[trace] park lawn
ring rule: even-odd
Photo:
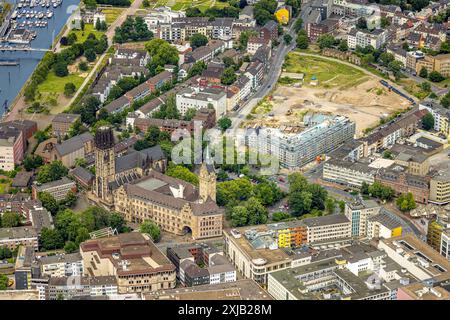
[[[346,88],[350,86],[360,84],[363,79],[367,77],[362,71],[347,65],[334,61],[330,61],[317,57],[301,56],[293,52],[287,55],[283,68],[286,72],[303,73],[305,74],[305,84],[309,86],[309,82],[314,75],[319,81],[318,87],[334,88],[332,87],[341,88]]]
[[[104,13],[105,14],[106,22],[109,25],[113,23],[120,15],[125,9],[126,8],[104,8],[106,9],[102,9],[102,13]]]
[[[0,183],[0,194],[4,194],[8,191],[9,187],[10,184],[8,183]]]
[[[98,40],[104,33],[104,31],[96,31],[93,24],[85,24],[85,28],[84,31],[80,30],[75,30],[71,31],[71,33],[75,33],[77,37],[77,39],[76,43],[83,43],[87,38],[90,33],[93,33],[96,37]]]
[[[76,89],[80,87],[84,80],[85,79],[77,74],[70,74],[64,77],[59,77],[55,75],[54,71],[50,71],[45,81],[38,86],[38,91],[42,93],[63,93],[65,84],[71,82],[75,85]]]
[[[430,93],[430,92],[423,91],[421,88],[414,80],[410,79],[400,79],[399,83],[407,92],[421,100],[426,98]]]

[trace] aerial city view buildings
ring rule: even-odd
[[[0,300],[194,300],[255,300],[263,303],[276,300],[450,300],[450,0],[112,0],[1,0],[0,5]]]

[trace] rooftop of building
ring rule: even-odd
[[[60,156],[64,156],[74,152],[83,148],[84,148],[85,143],[90,142],[88,141],[93,141],[94,138],[91,133],[87,132],[81,134],[64,141],[60,144],[56,144],[56,149],[58,153]]]
[[[331,214],[333,215],[329,215],[317,217],[303,219],[302,222],[308,227],[317,227],[330,225],[339,224],[350,223],[349,219],[343,214]]]
[[[57,114],[53,119],[52,122],[57,122],[73,124],[76,120],[80,118],[80,115],[78,114],[60,113],[61,114]]]
[[[35,185],[35,187],[38,192],[47,190],[48,189],[56,187],[70,184],[74,184],[74,182],[67,177],[63,176],[61,179],[53,181],[39,185]]]
[[[426,285],[420,282],[416,282],[406,286],[399,288],[399,290],[406,294],[414,300],[450,300],[450,294],[445,288],[438,286],[431,287],[433,286]]]
[[[144,294],[144,300],[272,300],[272,297],[253,280],[249,279],[242,279],[235,282],[207,285],[203,285],[186,288],[181,288],[169,290],[162,290],[152,293]]]
[[[450,279],[450,261],[440,255],[438,251],[435,250],[412,234],[406,234],[402,236],[386,239],[381,239],[380,242],[386,245],[420,269],[430,275],[430,278],[442,281]]]
[[[126,233],[115,236],[84,241],[80,246],[81,252],[96,251],[100,257],[109,259],[116,269],[119,276],[123,276],[153,272],[175,271],[175,266],[169,260],[153,243],[147,235],[136,232]]]
[[[267,265],[274,264],[286,263],[292,261],[292,257],[291,257],[283,250],[278,248],[276,249],[265,248],[255,249],[254,244],[244,235],[246,231],[250,230],[254,230],[257,232],[267,232],[268,230],[267,225],[259,225],[257,226],[253,226],[231,229],[225,229],[224,232],[230,240],[238,246],[243,252],[253,263],[262,265],[267,264]],[[238,237],[234,236],[238,234]]]
[[[21,227],[4,228],[0,228],[0,239],[3,240],[12,240],[17,239],[32,238],[36,238],[36,240],[38,235],[34,227],[21,226]]]
[[[81,254],[77,252],[78,253],[62,254],[57,254],[49,256],[43,256],[39,258],[38,257],[39,264],[44,265],[50,264],[65,263],[70,263],[81,262],[82,260]]]

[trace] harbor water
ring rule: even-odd
[[[44,55],[45,51],[0,51],[0,117],[5,111],[5,107],[9,108],[11,104]],[[57,7],[43,8],[40,5],[33,8],[29,8],[15,9],[20,11],[27,10],[41,11],[45,12],[49,11],[53,12],[52,18],[44,17],[39,19],[42,23],[47,22],[45,26],[35,27],[30,27],[26,26],[25,28],[36,32],[36,38],[29,43],[32,48],[43,49],[47,49],[51,47],[53,41],[61,31],[73,11],[79,4],[80,0],[63,0],[61,4]],[[21,19],[15,19],[19,22],[25,22],[26,20],[24,15]],[[36,17],[33,21],[39,21]],[[18,62],[16,63],[9,63],[7,62]]]

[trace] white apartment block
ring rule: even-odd
[[[372,169],[366,165],[361,163],[353,163],[348,161],[342,160],[338,160],[332,159],[332,160],[325,162],[323,167],[322,176],[324,180],[352,187],[360,188],[364,182],[370,185],[374,183],[374,178],[376,171],[375,169]]]
[[[386,41],[387,31],[380,29],[376,29],[372,31],[360,30],[354,28],[347,34],[347,41],[349,49],[354,49],[358,46],[364,48],[370,45],[371,46],[376,49],[379,49]]]
[[[351,237],[351,224],[349,219],[345,215],[339,214],[333,215],[323,216],[315,218],[311,218],[303,220],[304,223],[307,227],[307,242],[312,243],[342,239],[349,238]]]
[[[81,255],[78,253],[74,253],[72,254],[66,254],[50,256],[46,256],[39,259],[39,263],[42,275],[54,277],[77,276],[83,275],[83,267]]]
[[[351,236],[358,237],[363,237],[367,236],[367,231],[368,219],[373,216],[379,213],[381,208],[375,201],[371,200],[362,200],[353,202],[345,204],[345,213],[346,217],[350,220],[351,224]]]
[[[214,88],[206,88],[204,89],[194,88],[190,87],[176,94],[176,105],[178,110],[183,117],[189,109],[193,108],[197,110],[204,108],[212,107],[216,112],[216,119],[219,119],[226,114],[226,103],[227,105],[226,93],[222,90]]]
[[[450,260],[450,230],[445,230],[447,231],[442,232],[441,237],[441,243],[440,250],[440,254],[449,260]]]
[[[319,155],[323,155],[331,151],[347,141],[352,140],[355,132],[355,123],[342,116],[337,116],[330,119],[326,119],[320,123],[296,134],[285,133],[278,129],[266,128],[261,128],[250,133],[247,137],[248,145],[262,153],[268,154],[278,159],[280,166],[292,169],[303,166],[312,161]]]

